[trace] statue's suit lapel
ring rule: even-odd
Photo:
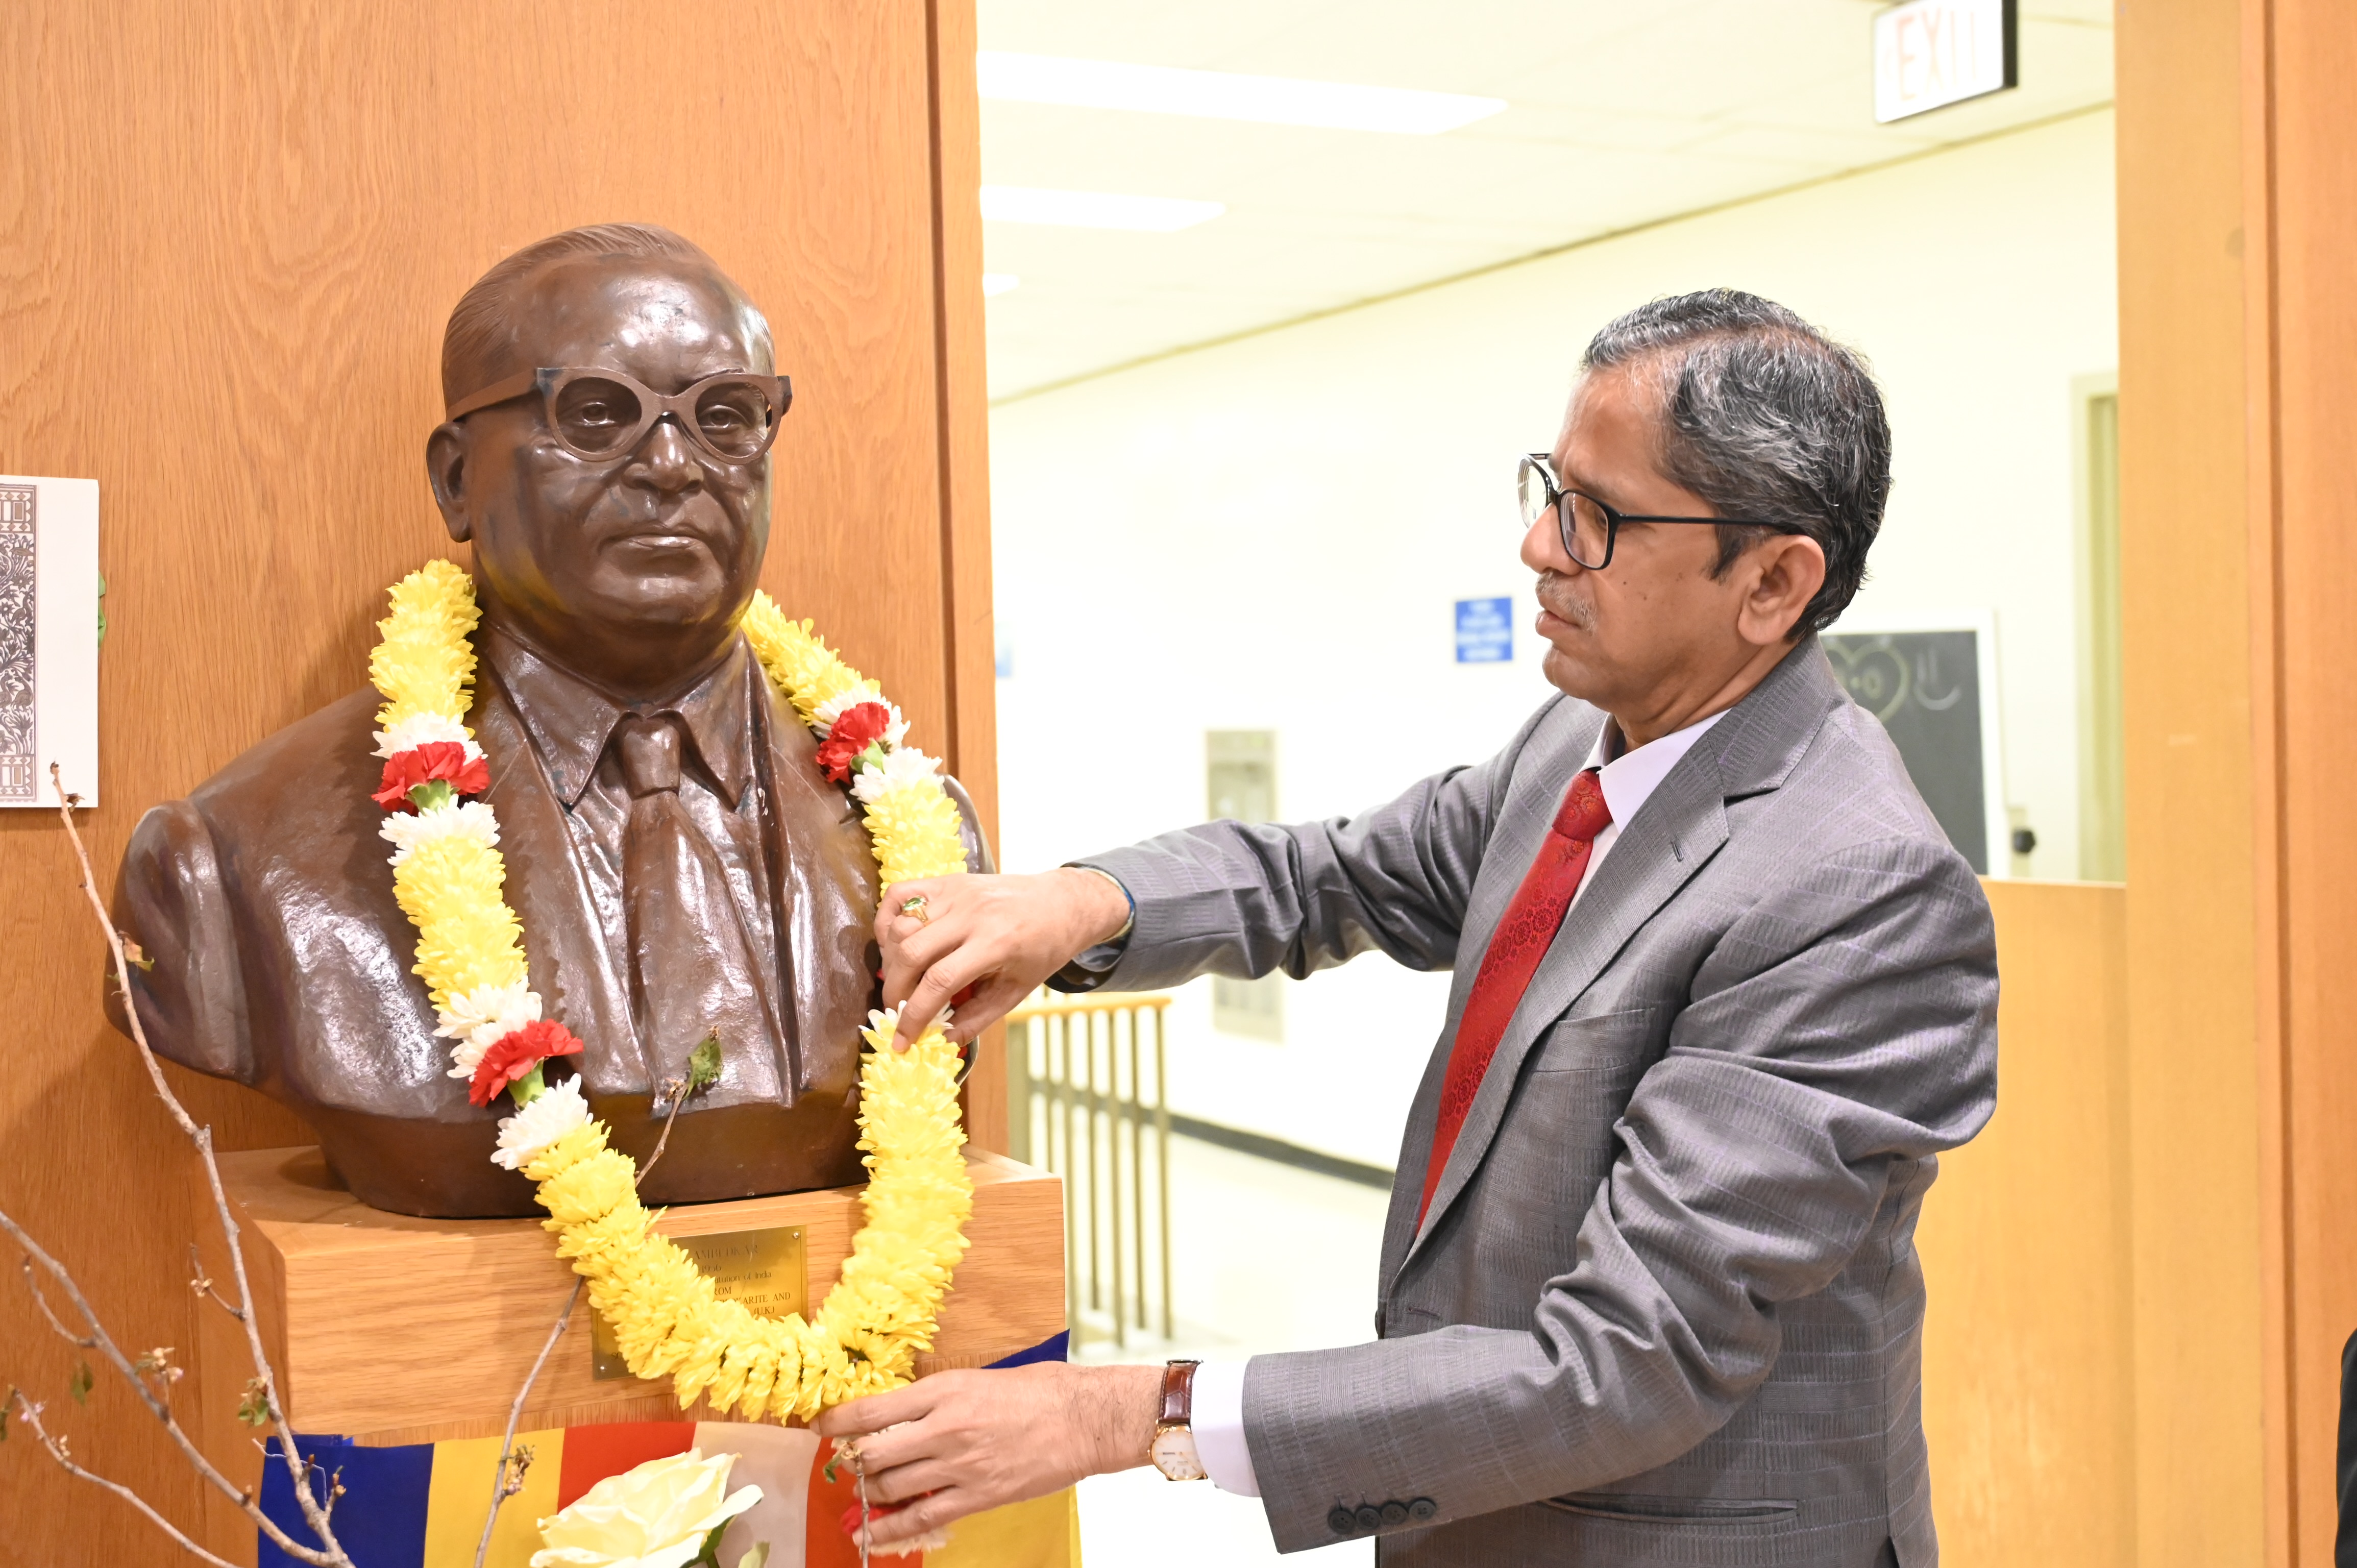
[[[878,877],[865,823],[846,790],[827,779],[816,762],[816,740],[788,703],[757,675],[755,714],[764,830],[770,844],[780,998],[788,1034],[780,1069],[791,1097],[816,1089],[828,1092],[856,1077],[858,1032],[876,999],[873,993],[829,995],[827,986],[804,983],[810,977],[836,973],[875,973],[878,966],[872,938]]]

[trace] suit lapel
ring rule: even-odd
[[[814,1088],[833,1089],[856,1075],[858,1030],[871,1004],[881,1004],[872,990],[842,984],[845,978],[875,972],[873,935],[877,873],[862,818],[847,792],[828,781],[815,761],[816,740],[764,680],[753,695],[759,711],[762,783],[771,856],[781,1011],[788,1038],[780,1042],[780,1069],[790,1103]]]
[[[1542,1031],[1566,1012],[1629,941],[1726,843],[1729,833],[1724,803],[1780,786],[1832,707],[1846,700],[1814,637],[1804,639],[1672,770],[1620,835],[1561,927],[1501,1039],[1453,1148],[1427,1213],[1399,1257],[1399,1269],[1413,1259],[1469,1183],[1501,1123],[1523,1063]],[[1532,859],[1564,784],[1555,777],[1544,807],[1518,813],[1517,833],[1492,842],[1512,875],[1491,879],[1487,854],[1482,876],[1491,905],[1477,935],[1469,911],[1467,933],[1480,945],[1460,944],[1446,1040],[1452,1050],[1465,1000],[1497,924]],[[1427,1158],[1446,1049],[1437,1053],[1417,1099],[1410,1142]],[[1395,1193],[1420,1185],[1422,1165],[1404,1169]]]
[[[1416,1180],[1396,1182],[1383,1240],[1382,1279],[1393,1279],[1415,1234],[1416,1205],[1437,1122],[1437,1110],[1449,1052],[1483,952],[1534,856],[1572,776],[1589,756],[1604,721],[1600,712],[1577,701],[1557,701],[1520,752],[1483,854],[1461,928],[1448,1007],[1438,1042],[1411,1106],[1403,1138],[1399,1169],[1416,1173]]]
[[[1499,1128],[1524,1058],[1542,1029],[1561,1016],[1643,924],[1714,854],[1728,836],[1717,773],[1708,758],[1688,754],[1620,835],[1556,934],[1501,1039],[1461,1129],[1409,1258],[1432,1231],[1469,1182]]]

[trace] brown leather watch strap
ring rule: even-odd
[[[1198,1362],[1191,1360],[1173,1360],[1167,1364],[1163,1381],[1158,1426],[1190,1426],[1192,1384]]]

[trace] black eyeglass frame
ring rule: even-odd
[[[1547,499],[1535,514],[1525,516],[1525,528],[1533,526],[1552,508],[1557,516],[1559,536],[1566,555],[1584,569],[1599,572],[1609,565],[1616,549],[1619,531],[1623,523],[1706,524],[1766,528],[1784,534],[1798,534],[1805,532],[1795,524],[1755,519],[1623,513],[1587,492],[1572,490],[1559,485],[1552,469],[1551,455],[1533,452],[1523,456],[1516,479],[1519,492],[1523,477],[1534,472],[1544,484]],[[1575,542],[1575,525],[1570,510],[1563,504],[1566,497],[1577,497],[1594,506],[1607,521],[1607,540],[1602,560],[1591,563],[1582,559]]]
[[[792,401],[791,377],[730,371],[704,377],[674,395],[658,392],[624,372],[602,367],[540,367],[486,387],[449,405],[445,417],[453,423],[482,409],[537,395],[544,424],[555,442],[576,456],[597,464],[615,461],[635,451],[657,424],[669,417],[698,449],[725,466],[742,467],[760,461],[770,450]],[[605,380],[621,386],[639,399],[640,413],[634,429],[609,451],[587,450],[567,437],[558,415],[558,401],[568,385],[582,380]],[[746,384],[761,394],[770,411],[769,423],[758,448],[743,455],[729,454],[713,444],[694,415],[702,395],[718,384]]]

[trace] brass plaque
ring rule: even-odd
[[[756,1316],[773,1318],[808,1311],[808,1284],[803,1227],[794,1226],[670,1238],[714,1279],[717,1298],[740,1302]],[[619,1351],[614,1332],[602,1316],[592,1310],[593,1375],[600,1381],[631,1377]]]

